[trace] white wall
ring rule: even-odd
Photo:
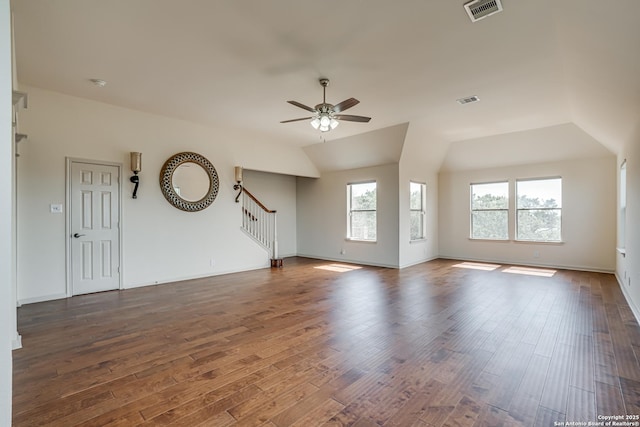
[[[627,162],[627,205],[625,233],[625,243],[626,255],[617,254],[616,265],[616,274],[627,299],[637,319],[640,319],[640,221],[637,220],[640,216],[640,123],[625,145],[618,157],[618,167],[625,158]]]
[[[241,215],[233,190],[235,165],[293,175],[314,176],[318,173],[301,149],[288,147],[236,130],[210,128],[183,121],[135,111],[30,87],[23,87],[29,94],[29,108],[21,115],[21,125],[30,138],[20,146],[18,186],[19,243],[18,262],[18,299],[24,303],[66,296],[65,261],[65,214],[49,214],[49,204],[65,202],[65,157],[123,163],[123,276],[125,288],[269,266],[267,253],[240,231]],[[220,180],[220,190],[214,203],[204,211],[192,213],[180,211],[169,204],[162,195],[158,182],[161,166],[171,155],[183,151],[195,151],[209,159],[216,169]],[[143,152],[138,199],[131,199],[132,184],[128,183],[129,151]]]
[[[320,179],[297,178],[297,210],[298,214],[297,233],[297,248],[300,256],[392,267],[398,267],[398,212],[398,164],[324,173]],[[347,222],[346,211],[347,207],[346,186],[350,182],[377,181],[377,233],[378,239],[376,243],[351,241],[346,240]],[[343,249],[346,254],[340,254]]]
[[[616,158],[611,155],[605,157],[480,170],[441,173],[439,177],[440,204],[439,209],[440,231],[440,254],[445,257],[473,260],[479,260],[603,271],[615,271],[616,219]],[[469,184],[476,183],[509,180],[513,189],[516,179],[561,176],[563,188],[562,233],[564,244],[540,244],[509,241],[503,242],[469,240]],[[510,220],[510,230],[513,237],[514,221],[512,212]],[[534,256],[536,251],[540,257]]]
[[[4,200],[0,205],[0,425],[11,426],[12,400],[12,342],[16,334],[15,325],[16,307],[12,289],[13,285],[12,268],[14,257],[12,250],[12,237],[13,233],[12,162],[12,83],[10,5],[8,0],[0,0],[0,200]]]
[[[277,229],[278,235],[279,257],[295,256],[297,253],[297,233],[296,188],[296,178],[293,176],[255,171],[244,169],[243,176],[245,188],[260,200],[268,209],[277,211]]]
[[[438,172],[441,163],[447,151],[448,144],[431,134],[428,130],[428,123],[414,121],[409,124],[404,142],[400,163],[399,178],[399,262],[400,268],[426,261],[438,257],[439,253],[438,240]],[[409,189],[410,181],[426,183],[426,240],[410,242],[410,220]]]

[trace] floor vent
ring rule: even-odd
[[[469,97],[457,99],[457,102],[462,105],[469,103],[475,102],[479,101],[479,98],[476,96],[471,96]]]
[[[466,3],[464,7],[472,22],[475,22],[479,20],[487,17],[499,12],[503,11],[501,0],[473,0]]]

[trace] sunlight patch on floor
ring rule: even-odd
[[[342,264],[328,264],[326,265],[318,266],[314,267],[315,269],[328,270],[328,271],[341,272],[339,273],[346,272],[360,269],[363,267],[358,266]]]
[[[496,269],[501,267],[501,265],[493,264],[482,263],[468,262],[464,262],[457,264],[453,265],[453,267],[469,269],[481,270],[486,271],[492,271]]]
[[[556,270],[524,267],[510,267],[502,271],[508,273],[516,274],[527,275],[542,277],[553,277],[557,271]]]

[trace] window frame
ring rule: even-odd
[[[426,183],[411,180],[409,183],[409,232],[410,242],[414,242],[422,240],[426,240]],[[421,223],[421,235],[418,237],[412,237],[411,223],[412,213],[420,211]],[[412,191],[411,189],[412,185],[418,185],[420,188],[420,202],[421,204],[420,209],[416,209],[412,208],[411,199]]]
[[[563,178],[560,176],[553,176],[549,177],[540,177],[515,179],[515,202],[514,206],[515,216],[515,228],[514,230],[516,242],[537,243],[546,243],[555,244],[563,242],[562,210],[563,186]],[[560,234],[558,240],[548,240],[526,239],[520,237],[519,222],[520,211],[560,211]],[[519,200],[518,183],[522,182],[541,181],[549,181],[552,180],[560,180],[560,207],[554,207],[546,208],[542,207],[528,208],[519,208]]]
[[[368,180],[366,181],[360,181],[347,183],[347,235],[346,239],[351,241],[364,242],[377,242],[377,204],[378,200],[377,195],[377,180]],[[353,236],[353,225],[352,220],[353,216],[353,212],[371,212],[375,213],[375,239],[370,239],[362,238]],[[353,191],[353,186],[363,185],[366,184],[375,184],[376,198],[375,209],[353,209],[352,205]]]
[[[473,182],[469,184],[469,206],[470,210],[469,215],[469,239],[474,240],[478,240],[503,242],[510,241],[510,228],[509,230],[510,214],[511,211],[510,206],[511,192],[509,180],[498,180],[500,181],[478,182]],[[475,237],[474,235],[473,220],[474,212],[506,212],[507,221],[506,226],[506,238]],[[490,185],[493,184],[506,184],[507,188],[507,203],[505,208],[478,209],[474,209],[474,205],[473,194],[474,194],[473,187],[483,185]]]
[[[626,234],[627,190],[627,161],[625,158],[620,165],[619,186],[619,216],[618,239],[618,251],[625,255],[626,255]]]

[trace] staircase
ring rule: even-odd
[[[242,188],[240,198],[242,214],[242,229],[260,245],[269,252],[271,259],[271,267],[282,267],[282,259],[278,257],[278,252],[276,211],[267,209],[254,195],[244,188]]]

